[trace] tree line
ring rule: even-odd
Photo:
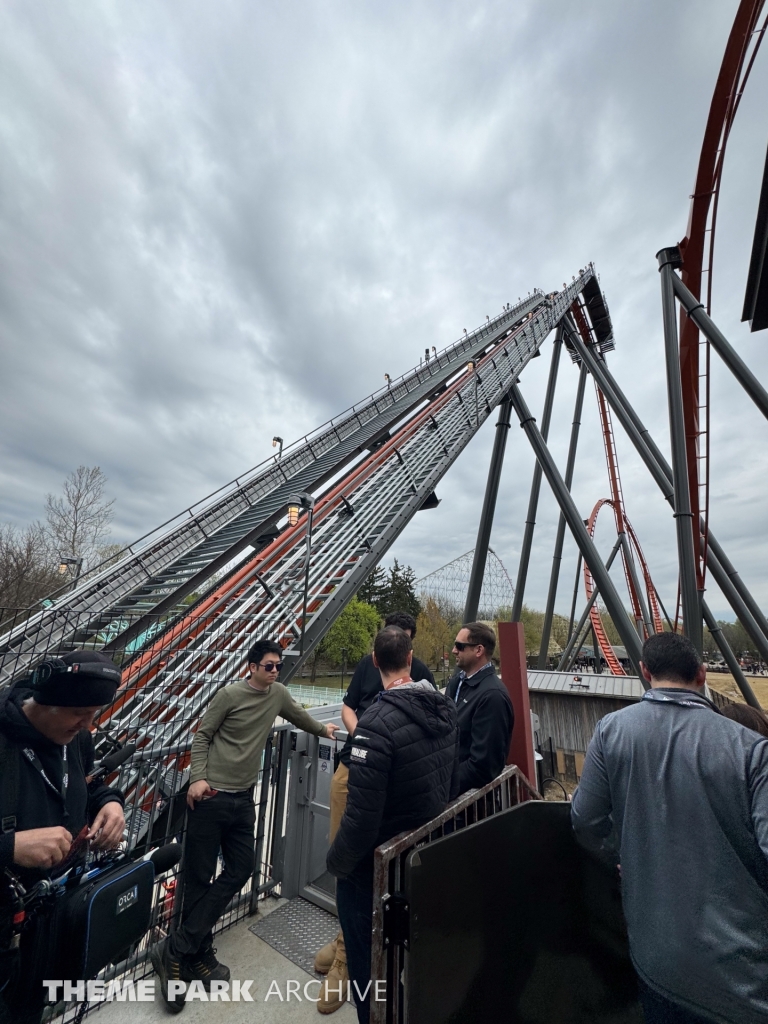
[[[10,611],[30,608],[47,596],[117,553],[122,546],[110,542],[109,531],[114,515],[114,500],[107,497],[105,491],[107,479],[100,467],[88,467],[81,465],[67,476],[59,494],[46,494],[42,519],[21,528],[10,523],[0,524],[0,619],[9,617]]]
[[[311,680],[315,680],[318,672],[323,666],[332,670],[354,665],[371,650],[374,637],[381,626],[385,616],[394,611],[404,611],[416,618],[420,616],[421,606],[415,591],[416,572],[409,566],[402,566],[396,558],[389,570],[377,565],[371,572],[355,597],[350,601],[314,650],[310,668]]]

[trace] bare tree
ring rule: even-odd
[[[57,569],[58,559],[52,550],[46,531],[40,523],[35,523],[21,530],[9,524],[0,525],[0,619],[8,618],[9,610],[27,608],[60,585],[60,576]]]
[[[114,500],[107,500],[104,495],[106,478],[100,467],[87,467],[81,465],[65,479],[62,496],[47,494],[45,504],[48,535],[59,556],[82,559],[81,567],[83,572],[100,560],[99,550],[105,543],[114,513]]]

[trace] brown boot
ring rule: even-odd
[[[317,1006],[318,1013],[327,1015],[335,1012],[346,1002],[349,982],[346,959],[340,959],[338,954],[321,986]]]
[[[325,975],[329,972],[336,957],[337,953],[337,946],[341,933],[340,931],[337,938],[323,946],[316,954],[314,962],[314,969],[317,973]]]

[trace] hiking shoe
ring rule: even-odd
[[[181,981],[186,982],[187,966],[182,958],[172,953],[169,947],[169,941],[167,938],[152,947],[150,953],[150,958],[156,973],[160,981],[160,989],[162,997],[171,1013],[179,1013],[184,1009],[185,1001],[185,994],[175,995],[170,999],[167,985],[171,981],[177,982]]]
[[[314,970],[318,973],[324,975],[328,974],[336,957],[337,947],[337,938],[322,947],[316,954],[314,961]]]
[[[215,957],[216,949],[212,946],[207,946],[189,959],[189,967],[192,973],[192,980],[201,980],[205,989],[210,990],[210,981],[229,981],[231,976],[229,967],[219,962]]]
[[[318,1012],[325,1015],[336,1012],[346,1001],[349,981],[349,975],[346,961],[337,957],[334,961],[321,986],[318,1000],[316,1004]]]

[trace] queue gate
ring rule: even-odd
[[[326,857],[329,846],[330,802],[331,782],[339,753],[348,734],[340,729],[336,739],[330,740],[299,731],[294,733],[295,746],[291,754],[290,786],[288,795],[285,852],[282,886],[282,895],[289,897],[300,896],[325,910],[336,913],[335,899],[336,879],[326,871]],[[340,714],[341,704],[312,708],[312,716],[323,722],[332,722],[341,726]]]

